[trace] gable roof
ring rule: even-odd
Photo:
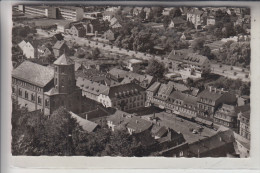
[[[53,49],[60,49],[65,43],[65,41],[63,40],[59,41],[57,41],[53,47]]]
[[[75,63],[68,57],[64,54],[60,56],[53,64],[58,65],[71,65]]]
[[[49,83],[54,77],[54,69],[50,67],[46,67],[29,61],[24,61],[24,62],[17,67],[17,68],[12,71],[12,76],[19,79],[33,84],[38,86],[43,87]]]
[[[205,98],[210,99],[214,101],[218,100],[223,94],[224,93],[211,91],[207,89],[206,89],[204,90],[198,94],[198,98]]]
[[[205,56],[200,55],[193,53],[188,53],[190,54],[186,54],[188,55],[184,57],[184,61],[187,63],[200,66],[203,65],[204,62],[208,60],[209,59]]]
[[[102,93],[106,95],[107,95],[111,98],[120,97],[125,97],[123,96],[127,97],[132,94],[137,92],[138,94],[141,91],[145,91],[145,89],[144,89],[140,86],[134,83],[126,83],[128,84],[124,84],[110,87],[109,92],[107,93]]]
[[[147,91],[156,92],[156,90],[160,87],[161,83],[157,82],[154,82],[147,90]]]
[[[85,79],[81,77],[78,77],[76,83],[76,85],[82,89],[84,91],[97,95],[97,96],[101,94],[101,93],[105,93],[109,91],[109,87],[96,82],[90,81],[92,80]]]
[[[88,132],[93,132],[98,126],[99,125],[95,123],[85,119],[72,112],[70,112],[70,113],[72,117],[72,118],[76,119],[77,122],[83,129],[84,130]]]
[[[23,48],[26,44],[27,43],[23,40],[24,41],[21,41],[18,45],[22,50]]]
[[[127,123],[127,128],[130,128],[134,130],[136,132],[134,133],[139,133],[149,129],[152,125],[152,123],[139,117],[134,116],[136,117],[131,118],[128,124]]]
[[[183,24],[187,22],[180,17],[176,17],[172,19],[171,22],[173,22],[175,24]]]

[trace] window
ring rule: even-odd
[[[49,100],[47,98],[45,101],[45,106],[48,107],[49,105]]]
[[[15,87],[12,87],[12,93],[15,93]]]
[[[39,104],[41,105],[42,103],[42,101],[39,95],[38,97],[38,101],[37,99],[38,103]]]
[[[35,101],[35,97],[34,94],[31,94],[31,100],[34,101]]]
[[[58,72],[58,67],[55,67],[55,72]]]
[[[25,98],[28,99],[28,93],[29,92],[25,91]]]
[[[18,91],[18,95],[21,96],[22,96],[22,90],[20,88]]]

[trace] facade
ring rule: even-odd
[[[73,36],[79,37],[83,37],[86,36],[86,29],[83,25],[82,23],[76,23],[78,24],[73,24],[70,29],[70,34]]]
[[[22,51],[24,56],[26,56],[26,58],[31,59],[37,58],[37,47],[32,45],[30,42],[26,42],[23,40],[18,46],[20,47]]]
[[[61,106],[63,106],[74,112],[81,112],[81,91],[77,88],[75,84],[74,69],[74,64],[70,62],[66,56],[62,55],[61,57],[54,62],[54,68],[42,66],[28,61],[23,62],[20,66],[13,70],[12,75],[12,83],[13,99],[17,100],[20,105],[28,108],[29,111],[32,111],[40,109],[44,112],[45,115],[49,115],[54,111]]]
[[[187,13],[187,21],[192,22],[194,24],[195,28],[198,28],[198,26],[201,26],[203,22],[203,20],[202,16],[204,12],[200,10],[196,9],[192,8],[194,9],[189,10]]]
[[[211,16],[207,17],[207,25],[215,25],[216,21],[214,16]]]
[[[172,19],[170,24],[169,24],[168,28],[174,28],[179,27],[186,23],[187,22],[180,17],[178,17],[173,19]]]
[[[61,17],[67,20],[78,21],[83,19],[84,12],[82,8],[78,7],[64,6],[60,6],[59,8],[59,12],[61,15]]]
[[[140,60],[135,59],[131,59],[127,61],[127,64],[126,69],[127,67],[130,71],[135,72],[139,71],[140,69],[140,67],[143,62]]]
[[[200,93],[198,95],[197,107],[198,109],[198,116],[205,117],[203,118],[208,118],[212,120],[214,114],[217,109],[223,104],[228,104],[235,105],[236,103],[236,96],[228,92],[223,91],[212,87],[210,86],[204,90]]]
[[[31,5],[33,6],[22,5],[18,5],[18,10],[26,14],[41,16],[46,16],[44,17],[52,18],[56,19],[57,17],[57,9],[56,7],[46,6],[35,6]]]
[[[58,32],[65,33],[66,29],[69,29],[70,25],[70,23],[69,22],[65,22],[67,23],[57,24],[57,30],[56,31]]]
[[[236,112],[238,112],[238,116],[239,124],[238,122],[239,128],[239,133],[240,135],[248,140],[250,140],[251,136],[250,129],[250,105],[247,105],[243,106],[237,108],[240,109]]]
[[[216,112],[214,115],[214,123],[223,125],[223,126],[234,129],[237,127],[237,116],[235,108],[235,106],[231,105],[223,104]]]
[[[111,41],[115,40],[115,35],[113,31],[109,29],[109,30],[105,32],[103,36],[105,37],[103,38],[110,40]]]
[[[115,13],[116,12],[108,11],[104,11],[103,16],[103,20],[106,21],[106,20],[110,22],[110,20],[114,17]]]
[[[100,103],[105,107],[111,107],[116,108],[123,111],[128,110],[134,109],[145,106],[145,89],[134,83],[130,83],[112,86],[108,86],[82,78],[79,77],[77,80],[77,86],[81,88],[82,90],[82,95],[88,98],[96,101]]]
[[[210,67],[211,69],[210,62],[206,56],[199,55],[195,53],[183,53],[185,54],[180,53],[176,53],[176,52],[174,49],[169,55],[166,62],[169,63],[165,65],[167,65],[169,69],[172,69],[179,72],[183,78],[198,78],[202,77],[202,75],[210,72]],[[175,64],[175,66],[172,65]]]
[[[61,41],[57,41],[53,47],[53,51],[54,55],[56,58],[62,55],[62,54],[66,54],[70,51],[69,50],[68,46],[67,46],[65,41],[63,40]]]

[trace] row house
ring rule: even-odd
[[[166,102],[166,111],[170,113],[172,113],[185,118],[192,119],[196,117],[197,115],[197,97],[178,91],[173,91],[175,92],[171,93],[167,101]]]
[[[202,16],[204,12],[196,8],[193,8],[187,12],[187,21],[188,21],[194,24],[195,28],[197,28],[203,24],[203,16]]]
[[[238,110],[237,109],[238,115],[238,119],[239,133],[241,136],[249,140],[250,140],[250,134],[251,136],[250,129],[250,104],[242,106],[241,106],[237,108]]]
[[[210,86],[198,94],[197,108],[198,110],[197,115],[204,118],[213,120],[213,116],[217,109],[223,104],[228,104],[235,105],[236,103],[236,97],[235,95],[225,91],[222,89],[220,90],[216,88]]]
[[[38,110],[41,109],[45,115],[49,115],[61,106],[63,106],[74,112],[81,112],[81,91],[77,88],[75,84],[74,69],[74,64],[64,55],[63,55],[54,62],[54,68],[50,67],[46,67],[38,64],[27,61],[25,61],[15,69],[12,72],[12,87],[13,97],[21,106],[26,107],[30,111]]]
[[[226,127],[231,128],[235,130],[237,126],[237,115],[235,106],[231,105],[224,104],[215,112],[214,117],[214,123],[222,125]]]
[[[169,69],[172,69],[179,72],[184,78],[189,78],[187,77],[194,78],[200,78],[202,75],[210,72],[210,68],[211,68],[209,59],[205,56],[200,55],[195,53],[186,53],[178,52],[178,53],[174,50],[172,50],[172,51],[167,58],[166,64]]]
[[[88,98],[96,101],[100,103],[105,107],[111,107],[116,108],[120,110],[128,110],[135,109],[141,107],[145,105],[146,96],[145,89],[140,86],[139,85],[134,83],[130,83],[118,85],[108,86],[79,77],[77,80],[77,86],[81,88],[82,90],[82,95]]]

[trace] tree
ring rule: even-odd
[[[145,13],[144,9],[142,9],[138,16],[141,20],[144,20],[146,17],[146,11]]]
[[[155,77],[160,79],[161,77],[162,79],[166,70],[164,66],[165,65],[155,60],[151,60],[148,65],[146,72],[148,74]]]
[[[193,51],[196,51],[194,52],[199,51],[203,48],[205,42],[204,39],[200,38],[199,38],[195,40],[194,41],[191,46],[192,46]]]
[[[171,18],[178,17],[182,15],[182,13],[180,9],[181,8],[176,8],[172,9],[169,13],[169,15]]]
[[[165,29],[167,29],[171,21],[169,16],[165,16],[163,19],[163,24]]]

